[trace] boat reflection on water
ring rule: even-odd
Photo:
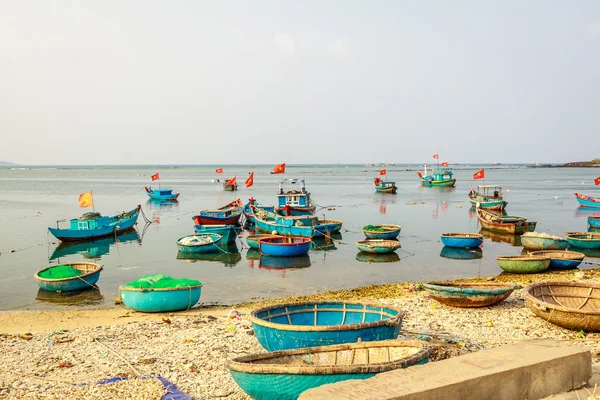
[[[575,212],[575,218],[582,219],[586,219],[591,216],[598,217],[600,217],[600,210],[596,208],[582,207],[577,207],[576,211]]]
[[[71,255],[79,254],[86,259],[98,259],[110,252],[110,248],[118,243],[126,243],[136,241],[141,245],[142,241],[137,232],[133,229],[128,232],[118,235],[116,239],[113,237],[108,237],[87,242],[64,242],[57,246],[48,260],[53,260]]]
[[[472,248],[468,249],[464,248],[456,248],[444,246],[440,252],[440,256],[445,258],[461,260],[468,260],[481,259],[483,256],[483,252],[481,248]]]
[[[98,288],[91,288],[85,290],[62,292],[55,292],[39,289],[36,296],[36,300],[48,303],[69,306],[87,306],[101,304],[105,299]]]
[[[258,249],[250,248],[247,251],[246,255],[246,259],[249,260],[260,260],[261,256],[261,254],[259,250]]]
[[[335,250],[337,249],[335,241],[339,241],[342,240],[342,233],[337,232],[328,237],[327,236],[323,237],[313,237],[311,240],[311,249],[315,251],[324,251]]]
[[[148,199],[146,203],[147,209],[151,210],[174,209],[179,207],[179,203],[178,201],[166,200],[152,199]]]
[[[596,227],[590,227],[592,226],[588,227],[588,232],[600,232],[600,228]]]
[[[285,271],[303,269],[311,266],[311,261],[309,256],[306,254],[300,256],[288,257],[262,256],[260,259],[259,268],[263,269],[272,270],[287,270]]]
[[[217,251],[208,253],[186,253],[179,251],[176,258],[185,261],[193,263],[199,261],[205,261],[223,263],[227,267],[233,267],[243,259],[235,243],[230,243],[227,245],[222,245],[218,246]]]
[[[400,257],[396,252],[382,254],[374,253],[370,253],[361,251],[356,254],[356,260],[367,263],[389,263],[396,262],[400,261]]]
[[[500,234],[502,233],[491,232],[481,228],[480,232],[485,238],[490,239],[494,242],[501,242],[510,244],[511,246],[518,247],[522,246],[521,241],[521,235]]]

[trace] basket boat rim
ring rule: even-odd
[[[96,263],[86,262],[72,262],[70,263],[59,264],[62,265],[67,265],[71,266],[82,265],[90,265],[95,267],[93,271],[77,276],[65,278],[55,279],[51,279],[43,278],[38,274],[56,266],[50,266],[43,269],[39,271],[34,274],[35,279],[42,282],[61,282],[70,281],[78,279],[82,279],[103,270],[103,266]]]

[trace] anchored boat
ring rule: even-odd
[[[504,233],[506,234],[519,235],[529,231],[534,231],[537,223],[533,221],[527,221],[528,218],[516,216],[503,216],[481,209],[477,209],[477,216],[482,228],[492,232]]]
[[[448,247],[459,248],[478,248],[483,242],[483,235],[478,233],[445,233],[441,235],[441,240],[444,245]]]
[[[144,187],[147,194],[150,198],[154,200],[177,201],[179,193],[175,193],[170,189],[153,189],[150,187]]]
[[[529,232],[525,232],[521,237],[521,242],[523,247],[528,250],[540,251],[543,250],[565,250],[568,245],[568,241],[563,238],[549,235],[545,233]]]
[[[298,256],[307,254],[310,249],[310,239],[303,237],[268,237],[259,239],[259,249],[261,254],[269,256],[290,257]]]
[[[45,268],[34,275],[38,285],[42,289],[47,291],[60,292],[76,291],[84,289],[93,288],[99,279],[103,267],[98,264],[85,262],[76,262]],[[71,272],[67,278],[65,274],[60,275],[60,272],[53,274],[53,270],[55,271],[64,267],[69,268]]]
[[[314,235],[318,217],[311,215],[286,217],[282,216],[262,210],[255,209],[254,212],[256,229],[261,232],[287,236],[297,236],[310,238]]]
[[[582,194],[576,193],[574,194],[581,207],[598,208],[600,208],[600,198],[596,198],[591,196],[584,195]]]
[[[378,177],[375,177],[373,183],[375,190],[377,193],[381,193],[396,194],[397,190],[396,182],[394,181],[384,181]]]
[[[291,179],[286,179],[279,182],[279,192],[277,195],[277,205],[275,209],[275,212],[281,215],[289,216],[310,215],[314,214],[315,208],[313,201],[311,200],[310,193],[306,190],[304,178],[300,179],[296,178],[289,178]],[[295,184],[300,181],[300,190],[290,190],[286,192],[284,190],[284,184],[286,183]]]
[[[264,205],[257,203],[255,199],[251,197],[244,207],[243,212],[247,222],[254,223],[255,219],[253,211],[255,209],[260,209],[265,211],[275,213],[275,207],[271,205]]]
[[[571,251],[561,250],[544,250],[542,251],[536,251],[529,253],[533,256],[537,256],[546,257],[550,258],[549,268],[566,269],[572,269],[578,267],[586,256],[583,253]]]
[[[390,224],[383,224],[379,225],[368,225],[362,228],[364,234],[367,239],[396,239],[400,235],[402,227],[398,225]]]
[[[356,243],[358,249],[363,252],[372,253],[384,254],[393,252],[400,247],[400,242],[397,240],[375,239],[365,239],[367,240],[360,241]]]
[[[427,174],[427,166],[425,163],[424,168],[424,172],[417,172],[423,186],[429,186],[446,187],[455,185],[456,180],[453,176],[453,172],[452,168],[446,166],[438,167],[434,169],[432,174],[430,175]]]
[[[507,203],[503,198],[503,192],[501,187],[496,185],[479,185],[477,191],[472,189],[469,193],[469,200],[472,206],[490,210],[502,210],[506,207]]]
[[[566,234],[568,243],[574,247],[585,249],[600,249],[600,233],[596,232],[568,232]]]
[[[195,235],[189,235],[181,238],[177,240],[177,244],[179,251],[186,253],[200,253],[215,252],[219,251],[217,244],[221,241],[222,237],[221,235],[214,233],[207,233],[209,234]]]
[[[235,242],[238,234],[238,230],[242,229],[235,225],[195,225],[195,230],[196,234],[201,235],[212,233],[215,233],[222,236],[221,243],[231,243]]]
[[[588,227],[591,228],[600,228],[600,217],[599,217],[592,216],[588,217]]]
[[[243,206],[240,199],[238,199],[230,203],[217,209],[207,209],[200,211],[200,214],[192,217],[195,225],[238,225],[243,210]]]

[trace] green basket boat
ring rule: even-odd
[[[356,243],[358,249],[363,252],[372,253],[384,254],[393,252],[400,247],[400,242],[396,240],[374,239],[367,239]]]
[[[519,256],[507,256],[497,257],[497,262],[501,269],[507,272],[519,274],[536,273],[542,272],[549,268],[550,258],[545,256],[517,255]]]

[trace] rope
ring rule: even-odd
[[[137,376],[137,377],[141,377],[143,375],[135,368],[121,355],[111,348],[100,341],[96,338],[94,338],[94,342],[98,343],[105,347],[106,348],[114,354],[123,360]]]
[[[140,211],[146,223],[150,224],[153,222],[147,218],[143,210],[144,209],[140,207]]]

